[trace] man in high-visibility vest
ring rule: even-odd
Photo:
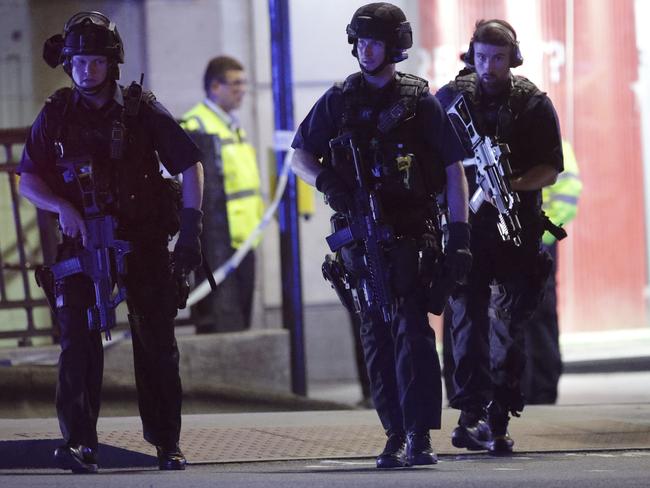
[[[542,238],[543,247],[552,255],[554,264],[545,289],[544,298],[537,310],[524,329],[526,346],[526,365],[522,381],[522,390],[526,404],[554,404],[557,399],[559,381],[562,371],[562,361],[560,352],[556,286],[556,275],[558,259],[557,241],[553,235],[546,231]],[[560,225],[565,225],[576,217],[578,200],[582,189],[578,166],[573,149],[567,141],[563,141],[562,146],[564,157],[564,171],[559,174],[556,183],[543,189],[543,210],[553,223]]]
[[[205,99],[183,115],[182,127],[188,131],[197,131],[214,135],[219,159],[223,169],[224,186],[231,248],[233,253],[243,244],[262,219],[264,207],[260,189],[260,179],[255,150],[248,141],[245,131],[240,127],[237,119],[233,113],[240,107],[246,92],[247,82],[244,69],[241,63],[235,59],[227,56],[218,56],[209,61],[205,71],[204,78]],[[238,267],[228,279],[235,280],[245,329],[250,327],[252,310],[255,270],[255,254],[252,248]]]

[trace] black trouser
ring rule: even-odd
[[[169,254],[165,244],[137,247],[127,256],[128,272],[126,283],[133,345],[136,386],[145,439],[155,445],[174,445],[180,438],[182,394],[179,371],[179,356],[174,334],[174,319],[177,301],[175,285],[169,271]],[[91,280],[81,274],[65,278],[63,286],[63,307],[59,308],[57,314],[61,329],[61,351],[56,402],[59,421],[65,441],[70,445],[81,444],[97,448],[96,422],[99,414],[103,361],[103,353],[100,334],[96,331],[88,331],[85,309],[95,301]]]
[[[255,252],[252,248],[242,260],[239,266],[228,275],[218,290],[209,292],[211,293],[196,304],[193,311],[197,316],[197,333],[227,332],[250,329],[252,316],[255,279],[256,258]],[[233,302],[236,301],[236,305],[228,304],[237,314],[237,320],[229,321],[227,316],[225,317],[219,313],[219,303],[223,303],[230,295]],[[217,295],[224,292],[223,287],[232,287],[228,291],[229,295]],[[231,249],[229,257],[235,253],[237,249]],[[196,274],[202,279],[205,275],[200,272]]]
[[[359,316],[351,310],[349,313],[350,319],[350,323],[354,344],[354,354],[357,374],[361,389],[363,399],[367,399],[371,397],[370,386],[370,382],[368,376],[368,372],[366,367],[362,341],[361,336],[361,322]]]
[[[60,330],[60,342],[61,352],[59,358],[58,377],[55,402],[60,428],[67,445],[83,445],[96,449],[98,445],[96,427],[100,409],[103,371],[103,351],[100,333],[96,330],[90,331],[87,325],[86,307],[93,299],[87,278],[77,275],[65,279],[66,292],[63,296],[63,302],[57,310],[57,319]],[[57,296],[62,296],[58,285]]]
[[[391,325],[380,322],[365,322],[361,328],[361,337],[369,376],[373,402],[383,426],[387,432],[407,431],[427,431],[431,429],[440,429],[441,409],[441,392],[440,369],[435,344],[435,335],[428,322],[423,291],[416,291],[411,295],[402,299]]]
[[[417,252],[414,241],[405,239],[403,247],[392,253],[389,262],[393,270],[393,291],[397,297],[396,313],[389,325],[366,314],[362,317],[360,332],[369,379],[373,403],[383,426],[387,432],[424,431],[441,428],[441,391],[440,368],[435,343],[435,335],[428,322],[425,291],[419,282]],[[347,259],[347,266],[351,264],[352,259]]]
[[[251,325],[255,279],[255,271],[256,263],[255,252],[252,248],[243,259],[237,269],[232,272],[231,279],[236,280],[236,286],[239,292],[239,302],[242,312],[246,329],[250,329]]]
[[[541,291],[539,249],[539,231],[523,236],[523,243],[519,247],[503,242],[495,232],[476,226],[472,232],[471,249],[473,256],[473,265],[466,284],[459,286],[452,295],[449,308],[452,313],[452,339],[455,368],[454,375],[454,394],[450,400],[452,408],[479,413],[491,400],[495,400],[506,409],[522,410],[523,406],[520,388],[521,376],[525,362],[523,326],[534,310]]]
[[[557,306],[556,279],[557,263],[557,241],[550,246],[543,246],[554,259],[553,267],[545,286],[544,297],[537,310],[525,326],[525,339],[527,360],[522,382],[522,389],[526,404],[554,404],[557,399],[559,380],[563,369],[559,343],[559,332]]]
[[[443,342],[442,346],[443,364],[443,376],[446,394],[448,402],[454,395],[455,391],[453,376],[454,376],[455,366],[453,352],[452,329],[453,329],[452,320],[452,312],[448,304],[443,311]]]

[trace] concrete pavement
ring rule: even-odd
[[[382,449],[385,437],[373,410],[347,410],[343,411],[319,411],[189,415],[184,416],[181,444],[190,464],[303,459],[337,459],[373,457]],[[516,442],[515,449],[518,453],[650,449],[650,404],[619,404],[615,405],[536,406],[527,407],[522,418],[512,419],[510,431]],[[34,469],[53,468],[51,452],[61,441],[56,418],[42,419],[4,419],[0,421],[0,469]],[[155,466],[155,450],[142,439],[140,420],[136,417],[108,417],[99,420],[100,464],[107,468]],[[457,418],[455,411],[444,409],[442,431],[432,433],[433,446],[440,456],[454,456],[468,452],[451,447],[449,437]]]
[[[217,413],[184,415],[181,443],[190,464],[303,459],[337,459],[374,457],[381,449],[385,438],[374,410],[352,409],[359,396],[358,386],[351,381],[310,384],[310,398],[297,398],[285,392],[275,393],[220,384],[209,384],[209,378],[197,378],[192,387],[197,391],[210,390],[218,396],[205,396],[199,408],[192,408],[191,400],[184,412],[223,412]],[[639,449],[650,451],[650,371],[640,372],[611,372],[596,374],[567,374],[562,377],[558,406],[527,406],[521,419],[512,419],[510,431],[516,442],[516,452],[589,451]],[[52,402],[55,369],[52,365],[31,365],[0,368],[4,404],[15,409],[21,408],[19,396],[8,396],[12,391],[39,390],[48,409],[45,418],[20,418],[5,409],[0,419],[0,470],[52,468],[51,452],[62,441],[55,417]],[[143,440],[137,410],[132,408],[125,413],[113,412],[114,417],[102,417],[99,422],[100,464],[106,468],[155,466],[154,449]],[[639,332],[617,333],[603,340],[603,336],[585,336],[563,347],[568,370],[579,361],[591,364],[590,371],[609,371],[613,360],[619,365],[644,363],[650,355],[649,334],[644,330]],[[457,418],[457,411],[445,409],[443,413],[443,429],[432,436],[434,447],[442,457],[467,453],[450,446],[449,437]],[[109,370],[105,395],[120,403],[133,402],[132,378],[114,378]],[[279,343],[275,335],[263,339]]]

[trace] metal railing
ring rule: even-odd
[[[5,202],[0,202],[3,207],[10,208],[13,219],[15,242],[1,242],[12,234],[8,231],[0,233],[0,297],[0,315],[7,310],[24,310],[25,316],[24,322],[16,324],[14,329],[0,331],[0,339],[18,339],[19,345],[31,345],[33,336],[51,336],[55,338],[58,334],[50,324],[36,324],[33,311],[39,307],[49,307],[42,293],[40,297],[33,296],[30,280],[34,280],[32,270],[43,261],[49,263],[53,262],[56,248],[55,222],[51,213],[38,210],[26,220],[21,209],[17,185],[18,181],[16,174],[18,163],[15,157],[15,148],[23,145],[28,134],[29,128],[15,128],[13,129],[0,129],[0,144],[4,150],[4,161],[0,161],[0,178],[6,177],[9,189],[10,206]],[[37,225],[39,233],[39,246],[36,252],[28,253],[26,246],[26,232],[33,231]],[[20,292],[18,297],[10,298],[8,291],[9,282],[16,278],[16,273],[21,283],[18,287]],[[8,256],[14,256],[13,261]]]

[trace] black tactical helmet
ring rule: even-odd
[[[65,24],[63,35],[58,34],[48,39],[44,46],[43,56],[46,62],[52,67],[62,64],[67,74],[71,75],[71,60],[74,55],[101,55],[106,56],[110,64],[109,77],[113,79],[119,79],[119,69],[117,64],[124,62],[124,53],[122,40],[114,23],[102,13],[94,11],[83,11],[72,16]]]
[[[370,38],[385,41],[390,62],[396,63],[408,58],[406,50],[412,47],[412,29],[403,12],[399,7],[385,2],[378,2],[365,5],[359,8],[354,14],[350,23],[347,27],[348,43],[353,44],[352,54],[357,58],[357,39],[362,38]]]

